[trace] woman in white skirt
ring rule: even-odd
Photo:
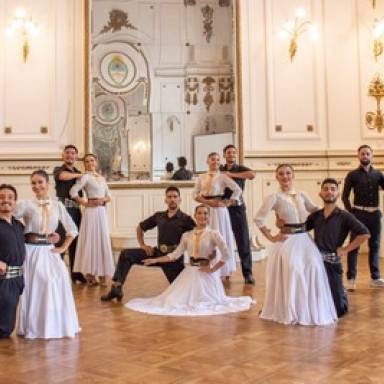
[[[78,233],[74,223],[61,202],[50,199],[48,193],[48,174],[42,170],[38,170],[32,173],[31,179],[32,189],[36,196],[35,200],[20,201],[17,206],[15,217],[23,219],[25,226],[26,248],[26,256],[24,266],[24,272],[25,288],[21,298],[19,312],[19,321],[17,334],[29,339],[40,338],[48,339],[53,338],[74,337],[80,330],[68,270],[60,255],[65,252]],[[66,232],[65,240],[61,247],[55,247],[51,244],[59,241],[59,235],[54,232],[58,226],[60,220]]]
[[[217,271],[224,266],[229,254],[225,243],[219,232],[208,227],[210,209],[206,206],[200,204],[195,210],[196,228],[184,233],[176,250],[165,256],[153,259],[145,259],[143,264],[148,265],[173,261],[181,257],[187,251],[189,258],[189,263],[171,285],[159,296],[148,298],[130,300],[126,305],[130,309],[141,312],[159,315],[184,316],[215,315],[248,310],[253,300],[250,296],[236,297],[226,296],[220,277]],[[217,247],[221,253],[221,258],[217,261],[215,253]]]
[[[309,213],[318,209],[306,194],[294,190],[293,186],[294,172],[292,166],[288,164],[282,164],[276,168],[276,178],[280,185],[280,190],[266,197],[255,218],[255,222],[265,237],[273,243],[267,254],[266,281],[266,289],[261,318],[285,324],[318,325],[327,325],[337,322],[337,316],[321,254],[309,234],[305,232],[305,221]],[[265,220],[272,209],[285,224],[281,229],[281,232],[274,236],[265,225]]]
[[[242,192],[239,186],[230,178],[226,174],[219,171],[220,161],[220,155],[214,152],[209,154],[207,160],[208,168],[208,172],[199,176],[196,182],[193,194],[194,199],[198,202],[210,207],[210,215],[209,224],[210,228],[214,229],[219,231],[225,242],[228,250],[228,257],[226,263],[220,270],[220,276],[228,278],[236,269],[236,263],[234,251],[234,242],[232,229],[229,214],[227,207],[234,204],[238,204]]]
[[[73,272],[82,272],[86,277],[89,285],[93,286],[98,284],[95,276],[99,276],[99,282],[103,284],[108,283],[104,280],[109,278],[113,275],[114,269],[114,265],[106,209],[105,205],[110,202],[111,198],[105,178],[96,171],[97,165],[96,155],[88,154],[84,158],[85,174],[79,178],[70,191],[70,196],[80,204],[85,207],[82,218],[76,252]],[[86,192],[86,198],[79,197],[79,192],[82,190]]]

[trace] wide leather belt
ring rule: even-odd
[[[63,203],[66,208],[75,208],[79,209],[80,207],[80,205],[75,201],[69,198],[59,198],[59,200]]]
[[[225,198],[225,196],[223,195],[203,195],[202,197],[207,200],[224,200]]]
[[[164,254],[167,254],[174,251],[177,247],[177,245],[171,245],[161,244],[157,247],[160,252]]]
[[[306,232],[306,228],[305,223],[299,223],[297,224],[283,224],[285,225],[281,228],[281,232],[284,234],[295,234],[302,233]]]
[[[199,267],[205,266],[209,266],[210,262],[210,260],[205,258],[198,258],[190,257],[190,265],[193,266],[201,266]]]
[[[3,279],[9,279],[18,277],[23,276],[23,267],[21,266],[7,266],[7,269],[5,274],[0,274],[0,280]]]
[[[336,254],[338,253],[334,252],[321,252],[322,256],[324,261],[328,263],[337,264],[341,263],[341,257]]]
[[[381,208],[377,207],[367,207],[354,205],[353,208],[359,210],[368,212],[372,213],[377,211]]]
[[[48,240],[47,235],[34,233],[26,233],[25,236],[25,241],[27,244],[42,245],[51,245],[51,244]]]

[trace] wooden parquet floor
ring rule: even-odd
[[[28,341],[13,335],[9,340],[0,341],[0,384],[50,383],[65,384],[79,383],[83,384],[92,383],[114,384],[131,383],[186,383],[255,383],[278,384],[337,383],[384,384],[384,321],[384,290],[368,289],[368,273],[366,257],[361,256],[359,269],[358,290],[350,295],[350,313],[335,326],[321,327],[286,326],[260,320],[258,316],[263,299],[265,262],[255,263],[254,270],[257,281],[256,287],[244,287],[240,273],[236,273],[227,292],[232,295],[249,294],[257,298],[257,303],[249,312],[198,318],[178,318],[144,315],[124,308],[121,304],[100,302],[99,297],[106,289],[75,286],[74,290],[82,331],[78,337],[73,339],[42,341]],[[160,270],[135,266],[126,284],[124,302],[133,297],[153,296],[161,291],[168,285]]]

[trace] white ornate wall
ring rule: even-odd
[[[83,64],[83,30],[84,24],[83,1],[75,0],[42,0],[26,1],[0,0],[0,29],[2,37],[0,41],[0,157],[45,158],[57,158],[61,147],[68,142],[76,143],[82,150],[84,145],[83,120],[83,97],[84,93]],[[30,39],[30,53],[27,63],[22,62],[22,41],[20,35],[5,37],[3,32],[13,19],[16,9],[23,6],[27,12],[40,27],[40,35]],[[6,127],[12,131],[6,134]]]
[[[337,151],[353,151],[363,142],[370,144],[376,149],[382,149],[384,145],[383,134],[368,129],[364,122],[365,112],[375,111],[375,99],[367,96],[368,86],[375,73],[382,72],[383,56],[376,63],[372,53],[372,29],[374,18],[384,14],[384,4],[378,1],[376,10],[372,10],[372,2],[364,0],[285,0],[241,0],[240,4],[241,18],[243,100],[245,153],[250,156],[271,151],[294,151],[298,153],[303,150],[318,154],[328,150]],[[306,33],[299,38],[297,55],[291,64],[288,54],[289,41],[280,40],[278,34],[288,19],[293,19],[297,7],[303,7],[307,12],[307,18],[317,24],[319,32],[319,41],[313,44]]]

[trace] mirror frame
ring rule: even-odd
[[[241,17],[240,0],[233,0],[233,18],[235,26],[234,28],[235,40],[234,74],[235,86],[235,99],[234,108],[236,124],[236,130],[235,134],[238,151],[238,162],[243,164],[244,160],[243,118],[242,99],[242,46],[240,30]],[[83,0],[84,12],[84,85],[84,145],[85,149],[84,153],[88,153],[92,151],[91,145],[90,132],[91,127],[90,120],[90,105],[91,101],[90,96],[90,78],[91,72],[90,68],[91,62],[91,6],[92,0]],[[123,184],[128,182],[120,182]]]

